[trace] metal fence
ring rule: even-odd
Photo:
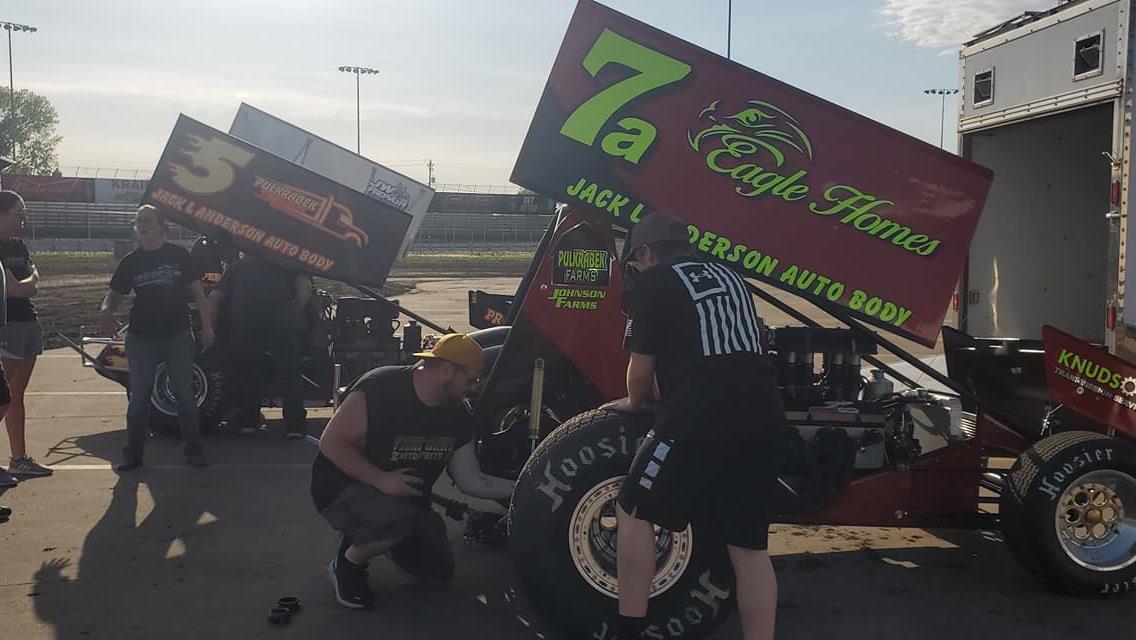
[[[437,247],[460,246],[464,248],[489,247],[530,247],[536,245],[553,216],[542,215],[472,214],[446,214],[437,213],[425,215],[412,247]],[[24,235],[28,239],[40,241],[52,239],[129,240],[134,237],[132,223],[136,206],[130,205],[29,202]],[[198,234],[177,225],[171,225],[171,241],[192,241]]]

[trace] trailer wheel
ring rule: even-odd
[[[220,421],[223,414],[222,405],[224,379],[220,370],[203,362],[199,361],[194,363],[192,371],[194,398],[198,408],[201,431],[203,435],[211,433]],[[176,399],[171,387],[169,378],[164,362],[157,369],[151,397],[150,427],[153,432],[163,436],[180,437],[180,429],[178,425]]]
[[[1103,596],[1136,592],[1136,443],[1091,432],[1075,431],[1057,434],[1037,443],[1020,456],[1010,472],[1000,503],[1004,537],[1017,560],[1051,589],[1074,595]]]
[[[612,638],[617,611],[615,499],[637,448],[649,426],[647,418],[596,410],[574,417],[552,432],[530,457],[519,478],[509,512],[510,549],[515,569],[533,605],[555,629],[568,638]],[[734,578],[724,544],[714,533],[697,526],[677,534],[656,528],[656,574],[652,586],[648,637],[677,638],[701,638],[715,629],[734,608]]]

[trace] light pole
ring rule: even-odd
[[[15,158],[15,108],[13,63],[12,52],[12,31],[19,31],[33,33],[37,31],[35,27],[4,21],[0,21],[0,25],[7,31],[9,62],[10,90],[9,117],[10,145],[11,145],[10,151]]]
[[[337,69],[342,72],[353,73],[356,75],[357,90],[357,154],[361,154],[361,123],[360,100],[360,75],[379,74],[378,70],[373,68],[353,66],[341,66]]]
[[[732,0],[728,0],[727,32],[727,59],[731,59],[731,48],[732,26]]]
[[[956,94],[960,91],[957,89],[927,89],[923,92],[928,95],[937,95],[941,96],[941,113],[940,136],[940,148],[943,148],[944,142],[945,112],[945,96]]]

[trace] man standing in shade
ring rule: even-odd
[[[761,325],[745,282],[730,269],[693,255],[686,225],[661,212],[644,217],[632,230],[624,249],[623,262],[633,281],[626,300],[629,313],[624,345],[630,356],[627,372],[628,397],[604,405],[608,410],[640,412],[658,403],[653,427],[639,449],[618,498],[617,564],[619,584],[619,640],[639,638],[645,629],[650,587],[655,571],[655,536],[652,524],[678,533],[694,519],[722,532],[737,579],[737,596],[745,640],[772,640],[777,598],[776,578],[767,550],[770,497],[776,481],[776,450],[785,425],[775,369],[763,353]]]
[[[260,427],[260,405],[270,378],[279,379],[287,439],[301,439],[306,432],[306,411],[304,407],[300,336],[303,329],[302,312],[311,296],[311,284],[309,278],[286,271],[247,253],[226,271],[210,298],[218,310],[218,334],[222,338],[229,362],[227,378],[236,408],[234,419],[241,434],[254,435]],[[267,364],[271,369],[270,376],[265,370]]]

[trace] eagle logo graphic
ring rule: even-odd
[[[778,168],[784,165],[787,153],[798,153],[811,161],[814,152],[810,139],[792,115],[771,103],[760,100],[748,100],[742,109],[731,115],[724,115],[719,111],[721,100],[714,100],[699,115],[699,120],[708,122],[709,126],[696,133],[688,132],[688,141],[693,150],[701,152],[704,144],[714,139],[738,153],[746,155],[763,150],[773,158]]]

